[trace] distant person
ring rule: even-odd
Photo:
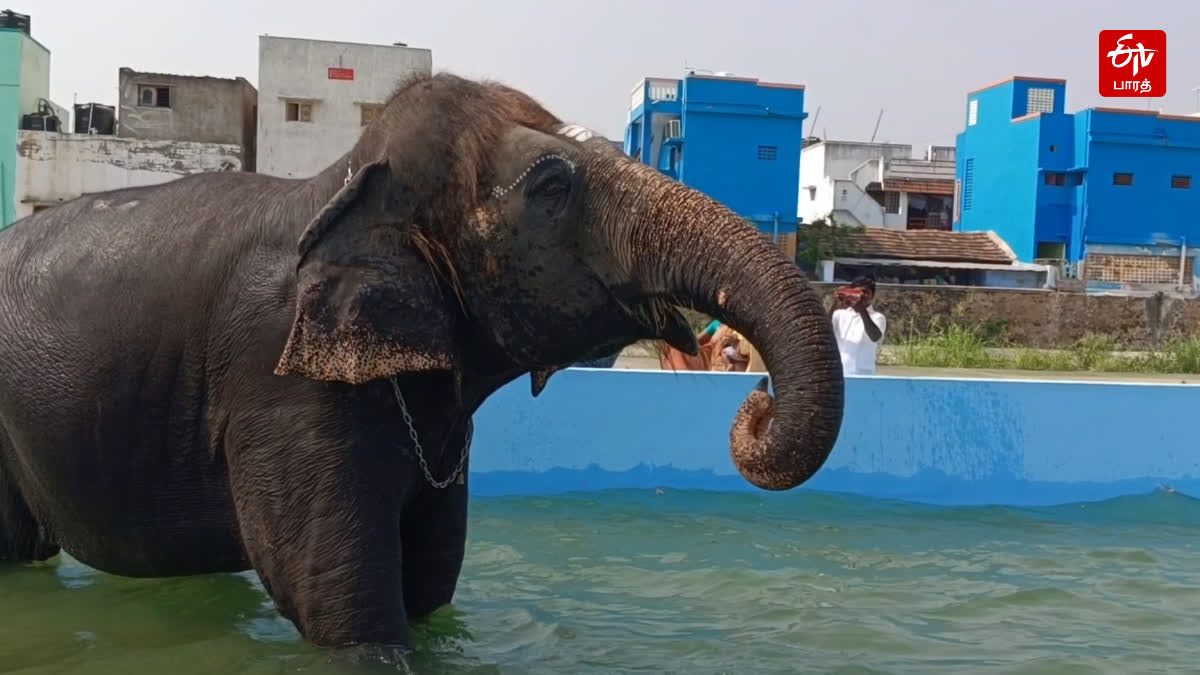
[[[743,337],[742,344],[740,348],[748,357],[748,364],[745,372],[752,373],[766,373],[767,371],[765,364],[759,351],[747,340]]]
[[[725,347],[725,354],[731,367],[727,369],[732,372],[766,373],[767,369],[759,352],[747,338],[739,332],[733,330],[732,334],[733,344]]]
[[[841,357],[844,375],[869,375],[875,373],[879,345],[886,331],[886,319],[872,304],[875,297],[875,280],[868,276],[860,276],[838,291],[831,309],[831,321]]]
[[[710,370],[722,372],[740,372],[745,370],[749,357],[739,348],[742,341],[740,334],[728,325],[721,324],[708,342],[711,351]]]
[[[720,320],[713,320],[696,335],[699,348],[699,354],[692,356],[662,341],[658,341],[660,368],[664,370],[681,371],[709,371],[712,358],[712,349],[711,340],[721,326]]]
[[[729,359],[738,367],[734,369],[744,372],[767,372],[764,362],[760,354],[745,336],[735,331],[731,331],[736,346],[733,352],[729,352],[729,346],[725,347],[727,357],[733,357]],[[703,346],[715,336],[721,325],[720,321],[714,319],[704,330],[701,335],[700,341]]]
[[[716,335],[722,324],[719,320],[714,319],[707,324],[697,335],[697,341],[702,353],[705,353],[706,357],[705,361],[706,365],[704,369],[708,370],[707,365],[711,360],[711,351],[712,347],[711,342],[712,338]]]

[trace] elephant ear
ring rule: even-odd
[[[291,331],[274,373],[281,375],[296,374],[310,379],[358,384],[403,373],[453,369],[456,311],[421,246],[428,242],[411,227],[416,204],[413,188],[394,178],[386,160],[365,165],[318,213],[300,239],[296,312]]]

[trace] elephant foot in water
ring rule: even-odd
[[[403,570],[403,589],[405,612],[411,621],[420,621],[452,601],[464,560],[467,534],[469,467],[469,459],[464,466],[461,482],[457,481],[439,490],[426,484],[410,505],[406,508],[401,526],[401,536],[404,543]]]
[[[0,563],[24,563],[45,561],[59,553],[60,547],[48,538],[47,534],[34,518],[28,505],[14,483],[6,478],[4,468],[0,465]]]
[[[408,660],[413,650],[409,647],[371,644],[349,647],[341,649],[328,660],[332,663],[338,662],[357,667],[366,667],[365,672],[389,672],[416,673]]]

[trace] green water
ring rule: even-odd
[[[941,509],[847,497],[638,491],[555,498],[478,500],[474,503],[469,555],[454,608],[441,612],[417,632],[420,652],[411,657],[411,670],[424,673],[1054,673],[1196,672],[1200,667],[1200,502],[1167,492],[1104,503],[1029,510],[985,508]],[[395,672],[394,666],[349,666],[301,642],[291,625],[277,616],[253,575],[225,575],[179,580],[130,580],[101,575],[66,558],[48,565],[0,571],[0,673],[38,674],[303,673]]]

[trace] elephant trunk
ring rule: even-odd
[[[637,283],[654,294],[669,297],[721,320],[743,335],[759,350],[773,379],[775,400],[767,393],[765,377],[739,408],[731,430],[731,455],[738,470],[750,483],[767,490],[788,490],[805,482],[824,464],[839,434],[843,414],[844,383],[840,359],[830,322],[818,297],[794,262],[750,223],[712,199],[632,160],[611,158],[593,170],[610,175],[602,182],[614,191],[599,198],[603,233],[615,254]]]

